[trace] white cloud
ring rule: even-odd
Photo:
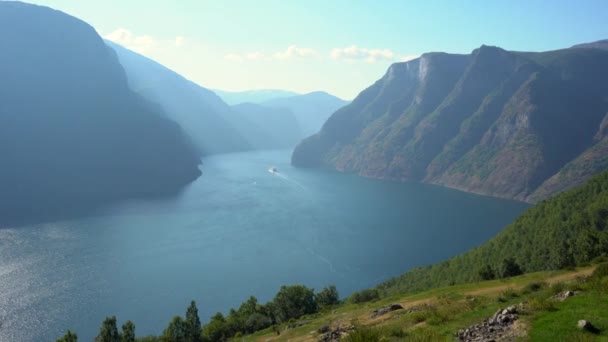
[[[396,55],[392,50],[388,49],[374,49],[362,48],[355,45],[351,45],[353,46],[342,48],[334,48],[331,52],[330,57],[336,60],[357,61],[364,61],[370,63],[374,63],[378,61],[392,61],[395,59]]]
[[[404,55],[399,58],[399,61],[404,62],[406,62],[417,58],[421,56],[419,55]]]
[[[246,60],[255,61],[283,60],[298,59],[320,59],[322,55],[315,50],[310,48],[302,48],[295,45],[290,45],[286,50],[270,54],[270,56],[259,51],[248,52],[244,53],[230,53],[224,56],[224,59],[241,63]]]
[[[124,28],[119,28],[105,35],[104,38],[121,45],[136,52],[144,54],[155,48],[172,46],[177,47],[181,47],[186,43],[186,39],[182,36],[177,36],[172,39],[158,39],[148,35],[136,35],[131,31]]]
[[[246,54],[246,59],[251,60],[261,60],[265,58],[265,55],[262,53],[258,51],[254,51],[256,52],[251,52]]]
[[[276,59],[283,60],[298,58],[309,58],[316,59],[320,58],[320,54],[316,50],[309,48],[302,48],[295,45],[291,45],[284,51],[275,53],[274,56]]]
[[[229,53],[231,54],[226,54],[224,57],[224,59],[234,62],[242,63],[243,62],[243,58],[241,55],[233,53]]]

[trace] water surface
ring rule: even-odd
[[[203,322],[218,310],[224,312],[254,294],[263,302],[271,299],[281,285],[300,283],[317,289],[334,283],[342,295],[371,286],[416,266],[439,261],[478,245],[493,236],[528,206],[523,203],[479,196],[430,185],[379,181],[325,171],[293,168],[289,165],[290,151],[264,151],[215,156],[204,160],[203,175],[177,198],[122,203],[97,216],[16,228],[7,227],[0,230],[0,341],[53,341],[68,329],[76,330],[82,341],[91,341],[105,315],[116,315],[120,325],[129,318],[135,322],[137,335],[160,334],[172,316],[184,313],[190,300],[196,299]],[[269,166],[277,166],[279,174],[268,173]]]

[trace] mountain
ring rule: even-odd
[[[302,137],[299,126],[292,112],[286,108],[275,108],[249,103],[230,106],[213,92],[195,83],[154,61],[114,43],[108,41],[107,44],[116,51],[119,59],[127,74],[130,87],[150,101],[158,103],[164,110],[168,118],[177,122],[191,138],[198,148],[202,155],[206,155],[260,149],[293,148]]]
[[[230,117],[231,122],[237,130],[241,134],[257,149],[269,149],[292,148],[301,140],[301,131],[297,121],[294,115],[289,109],[283,108],[274,108],[251,103],[245,103],[233,106],[235,114]]]
[[[306,94],[272,99],[262,103],[264,106],[290,109],[294,114],[302,131],[302,139],[318,132],[327,119],[338,109],[348,104],[348,102],[325,92],[318,91]]]
[[[467,55],[428,53],[412,61],[393,64],[382,78],[359,94],[353,102],[335,112],[324,125],[320,132],[299,144],[292,156],[292,164],[301,167],[324,167],[375,178],[418,181],[442,185],[475,193],[528,201],[537,201],[574,186],[608,167],[606,128],[608,124],[608,71],[608,52],[600,49],[568,49],[536,53],[506,51],[497,47],[482,46]]]
[[[588,43],[578,44],[571,47],[573,48],[597,48],[601,49],[608,50],[608,39],[603,39],[605,40],[601,40],[593,42]]]
[[[377,287],[388,294],[411,292],[459,283],[472,282],[499,276],[500,270],[505,260],[512,259],[519,269],[525,273],[548,270],[554,270],[585,265],[597,258],[606,258],[608,252],[608,171],[604,171],[588,180],[585,184],[541,202],[529,209],[494,238],[483,245],[439,264],[418,268],[383,283]],[[484,269],[492,270],[484,275],[479,271]]]
[[[260,104],[267,101],[274,99],[295,96],[300,94],[291,91],[272,89],[266,89],[243,91],[237,92],[218,90],[214,89],[213,91],[222,98],[222,100],[231,105],[234,105],[244,103],[253,103]]]
[[[163,117],[161,109],[129,90],[125,74],[114,52],[109,49],[91,26],[73,17],[52,9],[18,2],[2,1],[0,7],[0,73],[0,157],[2,164],[0,171],[0,224],[9,224],[24,220],[34,220],[39,216],[50,216],[84,207],[92,207],[120,199],[144,196],[156,196],[176,192],[200,175],[198,165],[200,161],[195,150],[177,124]]]
[[[253,147],[237,130],[230,122],[229,116],[234,115],[230,107],[219,98],[215,93],[188,80],[173,71],[150,59],[112,42],[106,41],[109,46],[116,51],[120,62],[124,68],[131,88],[151,101],[157,102],[163,107],[169,118],[178,122],[191,137],[203,155],[247,150]]]

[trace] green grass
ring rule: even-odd
[[[556,272],[538,272],[502,280],[496,280],[467,284],[461,284],[427,291],[411,295],[394,296],[360,304],[347,303],[299,320],[309,322],[304,326],[289,330],[283,325],[279,327],[281,334],[277,336],[269,329],[233,341],[263,341],[271,337],[276,341],[288,341],[292,339],[305,337],[315,340],[318,336],[317,329],[328,324],[354,325],[362,330],[354,335],[352,341],[357,341],[364,337],[373,342],[377,336],[380,341],[454,341],[454,333],[461,329],[480,322],[494,314],[497,309],[522,302],[527,303],[527,310],[520,316],[520,320],[535,333],[523,341],[537,341],[554,340],[559,333],[554,334],[554,324],[568,325],[558,319],[570,310],[570,305],[581,308],[572,314],[577,318],[563,318],[573,320],[564,332],[575,341],[584,341],[588,338],[604,338],[605,330],[598,336],[579,333],[576,329],[576,324],[579,319],[587,319],[602,329],[608,329],[608,323],[595,317],[603,315],[608,318],[608,295],[600,301],[596,299],[604,285],[601,278],[596,281],[573,280],[568,283],[554,283],[550,285],[544,281],[552,278],[564,276],[574,277],[573,270]],[[403,311],[397,311],[370,322],[369,315],[375,309],[394,303],[420,305],[430,302],[431,305],[417,312],[407,314]],[[564,303],[556,303],[548,298],[566,289],[571,290],[582,290],[581,295],[569,298]],[[598,303],[607,308],[593,313],[587,305],[577,305],[578,301],[589,304]],[[583,314],[590,314],[581,318]]]
[[[583,292],[562,302],[555,305],[555,310],[547,311],[542,311],[535,315],[531,321],[531,329],[529,333],[530,341],[608,341],[608,294],[594,291]],[[582,319],[586,319],[601,331],[598,335],[586,332],[580,332],[577,326],[577,322]]]

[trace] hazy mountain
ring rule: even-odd
[[[100,204],[110,200],[175,192],[199,175],[197,154],[177,124],[163,117],[160,109],[129,90],[125,74],[114,52],[108,48],[92,27],[75,18],[51,9],[17,2],[1,1],[0,6],[0,125],[0,203],[0,217],[3,223],[24,218],[34,220],[36,216]]]
[[[605,40],[601,40],[593,42],[588,43],[578,44],[571,47],[573,48],[597,48],[601,49],[608,50],[608,39],[603,39]]]
[[[179,123],[190,136],[203,154],[209,154],[247,150],[252,148],[245,138],[234,128],[227,117],[233,115],[232,110],[214,92],[202,87],[154,61],[114,43],[107,41],[106,43],[116,51],[117,55],[127,74],[130,87],[151,101],[157,102],[162,106],[169,117]]]
[[[580,183],[592,175],[608,167],[605,131],[608,123],[608,52],[600,49],[568,49],[538,53],[511,52],[495,47],[483,46],[468,55],[428,53],[412,61],[393,64],[382,78],[361,93],[352,103],[333,114],[319,133],[303,141],[295,150],[292,159],[294,165],[307,167],[321,166],[370,177],[428,182],[488,195],[532,201],[541,199]]]
[[[231,122],[242,135],[257,149],[266,149],[293,148],[301,139],[301,133],[300,128],[296,119],[292,112],[288,109],[282,108],[275,108],[249,103],[243,103],[232,107],[236,114],[231,117]]]
[[[218,90],[214,89],[213,91],[222,98],[222,100],[231,105],[234,105],[244,103],[254,103],[258,104],[274,99],[294,96],[299,94],[291,91],[272,89],[267,89],[243,91],[237,92]]]
[[[319,131],[324,123],[334,112],[349,103],[348,102],[325,92],[318,91],[306,94],[273,99],[261,103],[265,106],[290,109],[294,113],[302,132],[302,138],[307,137]]]

